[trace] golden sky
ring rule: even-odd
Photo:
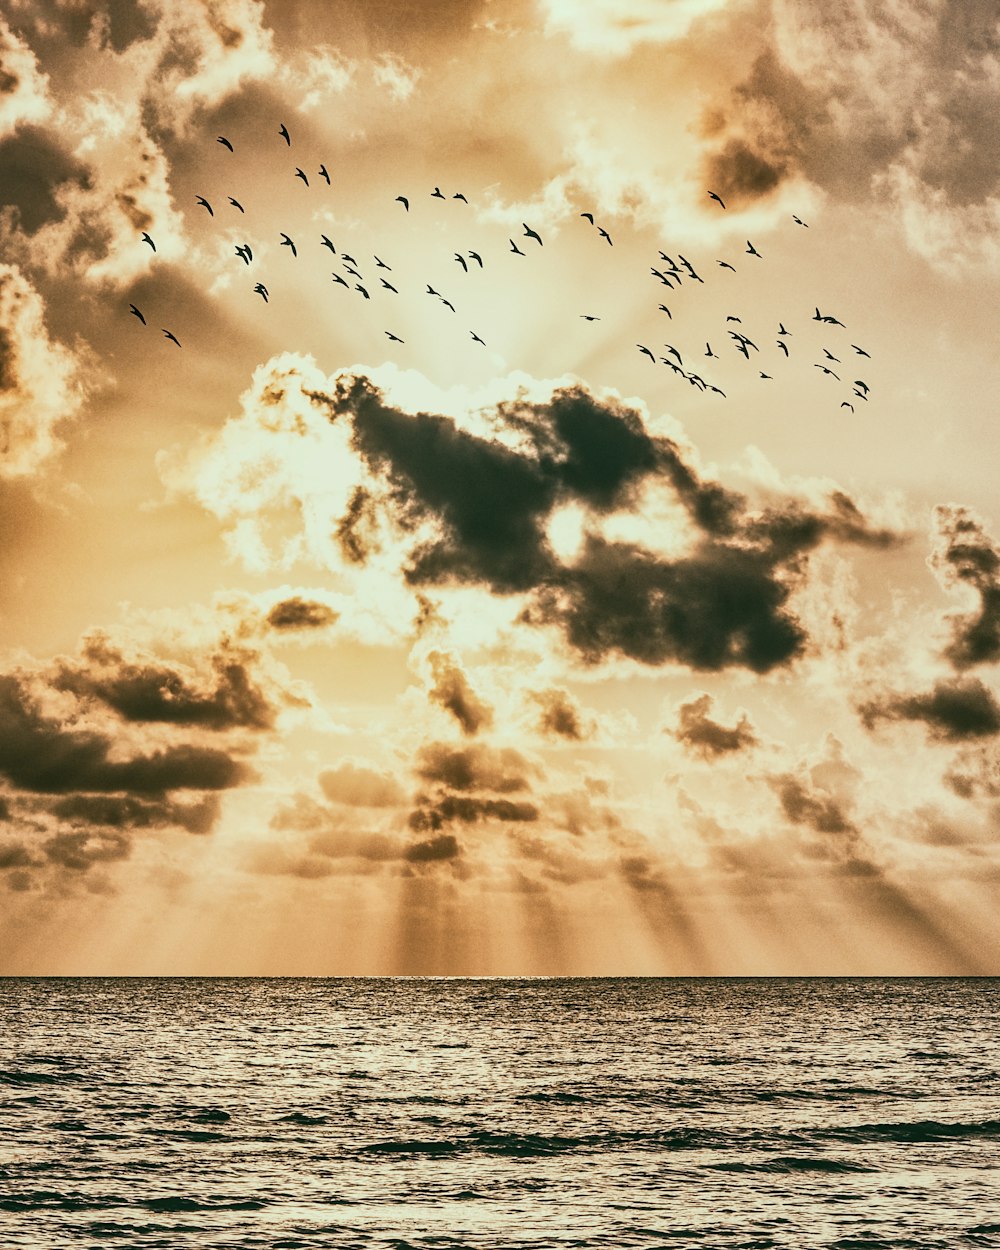
[[[1000,33],[992,3],[760,0],[330,0],[9,0],[0,34],[0,974],[998,974],[1000,543],[994,428],[1000,357],[993,315],[1000,282]]]

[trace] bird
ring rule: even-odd
[[[388,282],[383,278],[380,278],[380,281],[383,288],[388,290],[394,293],[398,294],[398,290],[393,285]]]
[[[727,323],[730,322],[734,322],[741,325],[741,318],[737,316],[733,315],[728,315],[726,319]]]
[[[700,282],[704,281],[695,271],[690,261],[689,261],[679,253],[678,255],[680,263],[682,264],[692,278]]]
[[[232,197],[228,197],[229,204],[238,209],[241,213],[245,213],[245,210],[241,203]]]
[[[345,264],[345,268],[352,276],[356,277],[359,281],[362,280],[362,276],[353,265]]]
[[[737,350],[749,361],[749,351],[744,341],[737,341],[736,344]]]
[[[856,397],[868,402],[868,394],[857,389],[856,389],[852,392]]]
[[[524,231],[524,237],[528,237],[533,238],[537,241],[539,245],[542,245],[542,241],[539,234],[524,223],[522,223]]]
[[[244,244],[235,247],[235,254],[241,257],[248,266],[249,266],[252,260],[252,253],[249,245]]]
[[[297,257],[297,249],[292,239],[287,234],[281,233],[281,246],[289,246],[294,257]]]
[[[651,267],[650,271],[653,276],[657,276],[663,284],[667,285],[670,289],[674,289],[673,284],[665,274],[656,268]]]
[[[598,229],[598,234],[602,237],[606,239],[609,245],[613,245],[611,238],[607,230],[602,227]]]
[[[440,301],[453,312],[456,312],[454,305],[448,300],[442,296],[439,296]]]
[[[708,357],[718,359],[718,356],[712,350],[710,344],[706,341],[706,347],[705,356]]]
[[[142,241],[148,244],[155,253],[156,250],[156,246],[154,242],[147,232],[143,232],[142,237]]]
[[[468,203],[466,196],[463,193],[459,192],[454,194],[453,194],[452,198],[458,200]]]
[[[590,224],[594,225],[594,215],[589,212],[584,212],[580,214],[581,218],[588,220]]]
[[[860,355],[870,359],[870,354],[862,348],[855,344],[851,344],[852,348]]]
[[[391,267],[389,266],[376,255],[374,253],[373,256],[377,267],[391,271]]]
[[[687,376],[682,368],[680,368],[677,364],[666,357],[660,357],[661,362],[668,366],[675,373],[685,377]]]
[[[427,283],[426,293],[430,295],[439,297],[440,299],[440,294],[433,288]]]
[[[206,208],[210,216],[214,216],[214,212],[210,203],[202,196],[197,196],[196,201],[198,204]]]
[[[800,226],[808,228],[808,223],[806,223],[798,216],[793,214],[793,221]]]
[[[384,332],[390,341],[400,343],[405,342],[400,338],[391,332],[387,330]]]
[[[779,322],[779,329],[778,333],[782,336],[787,336],[791,334],[783,325],[783,323]]]
[[[358,264],[354,257],[346,253],[342,253],[342,259],[347,262],[351,264]]]
[[[144,316],[140,310],[133,304],[129,304],[130,313],[136,316],[144,326],[147,324]]]
[[[747,244],[746,253],[760,258],[760,253],[756,250],[751,241],[747,240]]]
[[[855,410],[853,404],[847,401],[843,401],[840,406],[842,408],[848,408],[853,414]]]
[[[438,198],[442,199],[446,198],[437,185],[434,190],[431,194],[432,198]]]
[[[590,321],[594,321],[602,319],[596,315],[584,314],[580,314],[581,318]]]
[[[468,273],[468,264],[464,256],[458,253],[456,253],[454,257],[455,260],[462,265],[464,271]]]
[[[234,151],[232,143],[224,136],[219,135],[216,142],[226,147],[230,152]]]
[[[512,252],[518,255],[524,256],[525,254],[515,243],[513,239],[509,239],[510,244]]]
[[[854,380],[853,385],[861,389],[867,397],[867,395],[870,389],[868,385],[864,381],[860,380]]]
[[[326,168],[322,163],[318,171],[319,175],[323,177],[329,186],[331,182],[329,173]]]
[[[254,292],[261,295],[265,303],[269,303],[269,298],[267,288],[263,284],[258,282],[254,288]]]
[[[162,332],[166,338],[174,343],[179,347],[182,345],[179,342],[179,341],[173,333],[166,329],[162,329]]]
[[[813,319],[825,323],[838,325],[845,329],[844,324],[833,316],[821,314],[817,306]]]
[[[304,171],[300,168],[296,167],[295,175],[294,176],[301,179],[308,188],[309,185],[308,178]]]
[[[839,381],[840,379],[838,375],[827,367],[820,364],[815,364],[814,366],[826,374],[832,376]]]
[[[290,146],[290,137],[286,125],[282,123],[278,131],[279,135],[284,138],[286,145]]]
[[[789,352],[788,346],[780,339],[777,340],[777,345],[784,353],[788,358]]]
[[[331,252],[332,254],[336,255],[336,250],[331,240],[325,234],[321,234],[321,246],[327,247]]]
[[[725,393],[721,389],[716,386],[709,384],[708,389],[722,396],[722,397],[726,397]]]
[[[759,375],[761,379],[768,380],[773,380],[773,378],[762,371],[761,370]]]
[[[485,346],[485,342],[475,332],[471,331],[470,332],[473,341]]]
[[[735,272],[735,267],[727,261],[718,260],[717,263],[720,267],[728,269]]]
[[[655,359],[654,355],[651,350],[647,347],[640,344],[635,344],[639,349],[641,353],[646,354],[655,364]]]
[[[482,257],[478,253],[474,251],[470,251],[469,257],[474,260],[479,264],[480,268],[483,268],[483,262]]]
[[[409,200],[404,196],[400,195],[400,196],[395,197],[395,202],[401,203],[406,211],[409,212]]]
[[[676,272],[678,269],[676,262],[661,250],[658,254],[661,259],[667,264],[668,268]]]
[[[726,206],[724,202],[718,194],[712,191],[708,191],[707,193],[709,197],[715,201],[725,210]]]
[[[824,356],[829,360],[836,363],[841,363],[839,359],[834,356],[830,353],[828,349],[823,348]]]
[[[683,360],[678,350],[670,344],[664,344],[665,348],[667,349],[668,353],[674,355],[679,365],[683,366]]]
[[[672,315],[669,308],[665,305],[662,304],[658,306],[658,310],[664,312],[672,321]]]
[[[347,287],[349,286],[345,279],[340,275],[336,273],[331,273],[331,276],[334,281]]]
[[[354,289],[361,293],[366,300],[370,300],[370,296],[366,289],[360,284],[356,284]]]

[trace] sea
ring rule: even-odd
[[[0,1250],[111,1246],[201,1250],[392,1248],[396,1250],[611,1248],[871,1248],[1000,1247],[1000,1047],[997,979],[224,979],[0,979]]]

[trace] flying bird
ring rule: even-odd
[[[390,332],[388,330],[384,331],[384,332],[390,341],[401,343],[405,342],[401,338]]]
[[[589,212],[583,212],[579,216],[589,221],[590,224],[594,225],[594,215]]]
[[[468,273],[468,264],[464,256],[458,253],[456,253],[454,257],[455,260],[462,265],[464,271]]]
[[[434,190],[431,194],[432,198],[438,198],[442,199],[446,198],[437,185]]]
[[[835,363],[841,363],[839,359],[834,356],[830,353],[828,349],[823,348],[824,356],[829,360]]]
[[[852,392],[856,397],[868,402],[868,395],[860,390],[856,389]]]
[[[479,264],[480,268],[483,268],[483,262],[482,258],[478,253],[474,251],[470,251],[469,257],[474,260]]]
[[[852,348],[860,355],[870,359],[870,354],[862,348],[855,344],[851,344]]]
[[[278,131],[279,135],[284,138],[286,145],[290,146],[290,137],[286,125],[282,123]]]
[[[768,380],[773,380],[773,378],[762,371],[761,370],[759,375],[761,379]]]
[[[839,375],[825,366],[820,364],[815,364],[814,367],[818,368],[825,374],[833,377],[837,380],[840,381]]]
[[[321,246],[327,247],[335,256],[336,250],[331,240],[325,234],[321,234]]]
[[[287,234],[281,233],[281,246],[289,246],[294,257],[297,257],[297,249],[292,239]]]
[[[539,234],[524,223],[522,223],[524,231],[524,237],[528,237],[533,238],[537,241],[539,245],[542,245],[542,241]]]
[[[808,223],[806,223],[799,217],[793,214],[793,221],[800,226],[808,228]]]
[[[861,389],[864,393],[866,397],[870,389],[868,385],[864,381],[860,380],[854,380],[853,385]]]
[[[257,283],[254,288],[254,292],[261,295],[265,303],[269,303],[269,298],[267,288],[261,283]]]
[[[377,267],[391,271],[391,267],[389,266],[376,255],[374,253],[373,256]]]
[[[460,192],[456,193],[452,196],[453,199],[460,200],[466,203],[468,203],[466,196]]]
[[[396,201],[402,204],[407,212],[409,211],[409,203],[408,199],[404,196],[401,195],[396,197]]]
[[[662,304],[658,306],[658,310],[664,312],[672,321],[672,315],[669,308]]]
[[[219,135],[216,142],[224,146],[231,152],[234,150],[231,142],[224,136]]]
[[[370,296],[366,289],[360,284],[356,284],[354,289],[361,293],[366,300],[370,300]]]
[[[439,297],[440,299],[440,294],[435,290],[428,284],[426,288],[426,293],[430,295]]]
[[[323,177],[329,186],[331,182],[329,173],[326,168],[322,163],[318,171],[319,175]]]
[[[336,273],[331,273],[331,276],[334,282],[338,283],[345,286],[345,287],[349,287],[349,285],[344,278],[340,275]]]
[[[245,213],[245,210],[241,203],[234,198],[229,196],[228,201],[230,205],[238,209],[241,213]]]
[[[667,349],[668,353],[674,355],[679,365],[683,366],[683,360],[678,350],[674,346],[667,344],[663,345]]]
[[[727,323],[730,322],[734,322],[741,325],[741,318],[737,316],[733,315],[728,315],[726,319]]]
[[[594,321],[602,319],[597,316],[593,315],[585,314],[580,314],[581,318],[590,321]]]
[[[198,204],[206,208],[210,216],[214,216],[214,212],[210,203],[202,196],[197,196],[196,201]]]
[[[394,293],[398,294],[398,290],[391,284],[383,278],[380,278],[380,281],[383,288],[388,290]]]
[[[598,234],[602,237],[606,239],[609,245],[613,245],[611,238],[607,230],[602,227],[598,229]]]
[[[708,357],[718,359],[718,356],[713,351],[710,344],[706,341],[706,347],[705,356]]]
[[[760,253],[756,250],[751,241],[747,240],[747,244],[746,253],[757,257],[761,259]]]
[[[342,258],[343,260],[352,264],[358,264],[354,257],[346,253],[342,253]]]
[[[853,404],[847,401],[843,401],[840,406],[842,408],[848,408],[853,414],[855,410]]]
[[[721,389],[716,386],[709,384],[708,389],[722,396],[722,397],[726,397],[725,393]]]
[[[249,266],[252,260],[252,253],[249,245],[240,245],[235,247],[235,254],[237,255]]]
[[[725,210],[726,206],[724,202],[718,194],[712,191],[707,192],[708,196],[719,204],[721,208]]]
[[[787,345],[780,339],[777,340],[777,345],[784,353],[788,358],[789,354],[789,350]]]
[[[442,296],[439,296],[440,301],[453,312],[456,312],[454,305],[448,300]]]
[[[154,242],[147,232],[143,232],[142,237],[142,241],[148,244],[155,253],[156,247]]]
[[[817,306],[813,319],[825,323],[838,325],[845,329],[844,324],[833,316],[821,314]]]
[[[525,254],[515,243],[513,239],[509,239],[511,247],[510,251],[518,255],[524,256]]]
[[[144,326],[147,324],[144,316],[140,310],[133,304],[129,304],[130,313],[136,316]]]
[[[166,338],[174,343],[179,347],[181,346],[178,340],[173,333],[166,329],[162,329],[162,332]]]
[[[720,267],[728,269],[735,272],[735,267],[727,261],[718,260],[717,263]]]
[[[352,276],[356,277],[359,281],[362,280],[362,276],[354,266],[345,263],[345,268]]]
[[[473,341],[485,345],[484,341],[474,332],[470,331],[471,336]]]
[[[308,188],[309,185],[308,178],[304,171],[300,168],[296,166],[295,174],[294,176],[301,179]]]
[[[640,344],[636,344],[642,354],[646,354],[655,365],[656,362],[653,352],[647,347]]]
[[[779,329],[778,333],[782,336],[787,336],[791,334],[783,325],[784,324],[779,322]]]

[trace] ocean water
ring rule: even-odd
[[[590,980],[0,979],[0,1248],[135,1247],[303,1250],[322,1247],[523,1248],[838,1247],[1000,1247],[1000,1054],[997,979],[604,979]]]

